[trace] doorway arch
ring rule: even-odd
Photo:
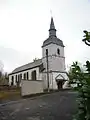
[[[58,89],[62,89],[63,87],[64,81],[65,83],[65,79],[60,73],[58,76],[57,75],[55,79],[57,84]]]

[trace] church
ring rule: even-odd
[[[65,68],[65,64],[64,47],[65,47],[62,40],[59,39],[56,34],[56,29],[54,24],[53,17],[51,17],[50,27],[49,32],[49,37],[43,42],[42,47],[42,58],[37,60],[34,60],[34,62],[29,63],[19,67],[13,70],[12,73],[9,74],[9,85],[15,86],[19,86],[22,84],[20,84],[22,80],[27,80],[25,81],[29,80],[28,81],[30,80],[35,81],[43,81],[43,89],[47,89],[49,86],[49,89],[56,89],[63,88],[64,85],[67,80],[68,82],[68,78],[67,73]]]

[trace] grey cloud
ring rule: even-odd
[[[29,54],[28,53],[26,54],[22,52],[17,51],[11,48],[7,48],[0,46],[0,62],[1,60],[4,65],[4,69],[8,71],[9,73],[11,71],[17,67],[21,65],[25,64],[31,60],[29,59],[31,59]]]

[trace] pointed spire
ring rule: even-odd
[[[54,24],[53,17],[51,17],[51,20],[49,32],[49,36],[56,36],[56,30]]]
[[[50,29],[51,31],[51,29],[55,29],[53,18],[52,16],[51,18]]]

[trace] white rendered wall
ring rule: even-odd
[[[42,48],[42,55],[43,57],[42,61],[44,65],[44,66],[47,70],[47,67],[46,64],[47,66],[46,61],[46,49],[48,49],[48,60],[49,70],[56,71],[65,71],[65,62],[64,51],[64,47],[54,44],[49,44],[51,45],[48,45]],[[60,49],[60,55],[58,55],[57,50],[58,49]]]
[[[39,74],[39,67],[38,67],[28,70],[20,72],[15,74],[9,75],[9,85],[11,85],[12,77],[13,75],[14,77],[14,85],[16,85],[15,75],[16,76],[17,74],[17,76],[21,74],[22,74],[22,79],[24,79],[24,73],[27,73],[28,71],[28,76],[30,81],[31,79],[31,75],[32,71],[36,70],[36,80],[42,80],[42,76],[43,75]]]
[[[39,80],[35,81],[29,80],[31,81],[27,80],[21,80],[21,95],[24,96],[38,93],[42,93],[43,91],[43,81],[37,81]]]
[[[54,89],[57,89],[57,82],[56,82],[56,76],[58,79],[63,79],[64,78],[64,80],[68,81],[69,79],[66,73],[63,73],[63,72],[61,73],[60,72],[53,72],[52,74],[53,74],[53,87]],[[60,77],[63,76],[62,78]],[[61,75],[61,76],[58,75]],[[57,77],[58,76],[58,77]],[[64,86],[64,85],[63,86]]]
[[[69,79],[66,73],[56,72],[52,72],[50,73],[49,74],[49,88],[52,89],[58,89],[57,82],[56,81],[56,77],[58,77],[58,79],[63,79],[68,81]],[[44,89],[47,89],[47,84],[48,86],[47,81],[47,73],[43,73],[42,75],[43,77],[42,78],[44,81],[43,85]],[[59,77],[59,75],[60,75],[60,76]],[[61,77],[62,76],[64,77]],[[64,86],[64,85],[63,84],[63,86]]]

